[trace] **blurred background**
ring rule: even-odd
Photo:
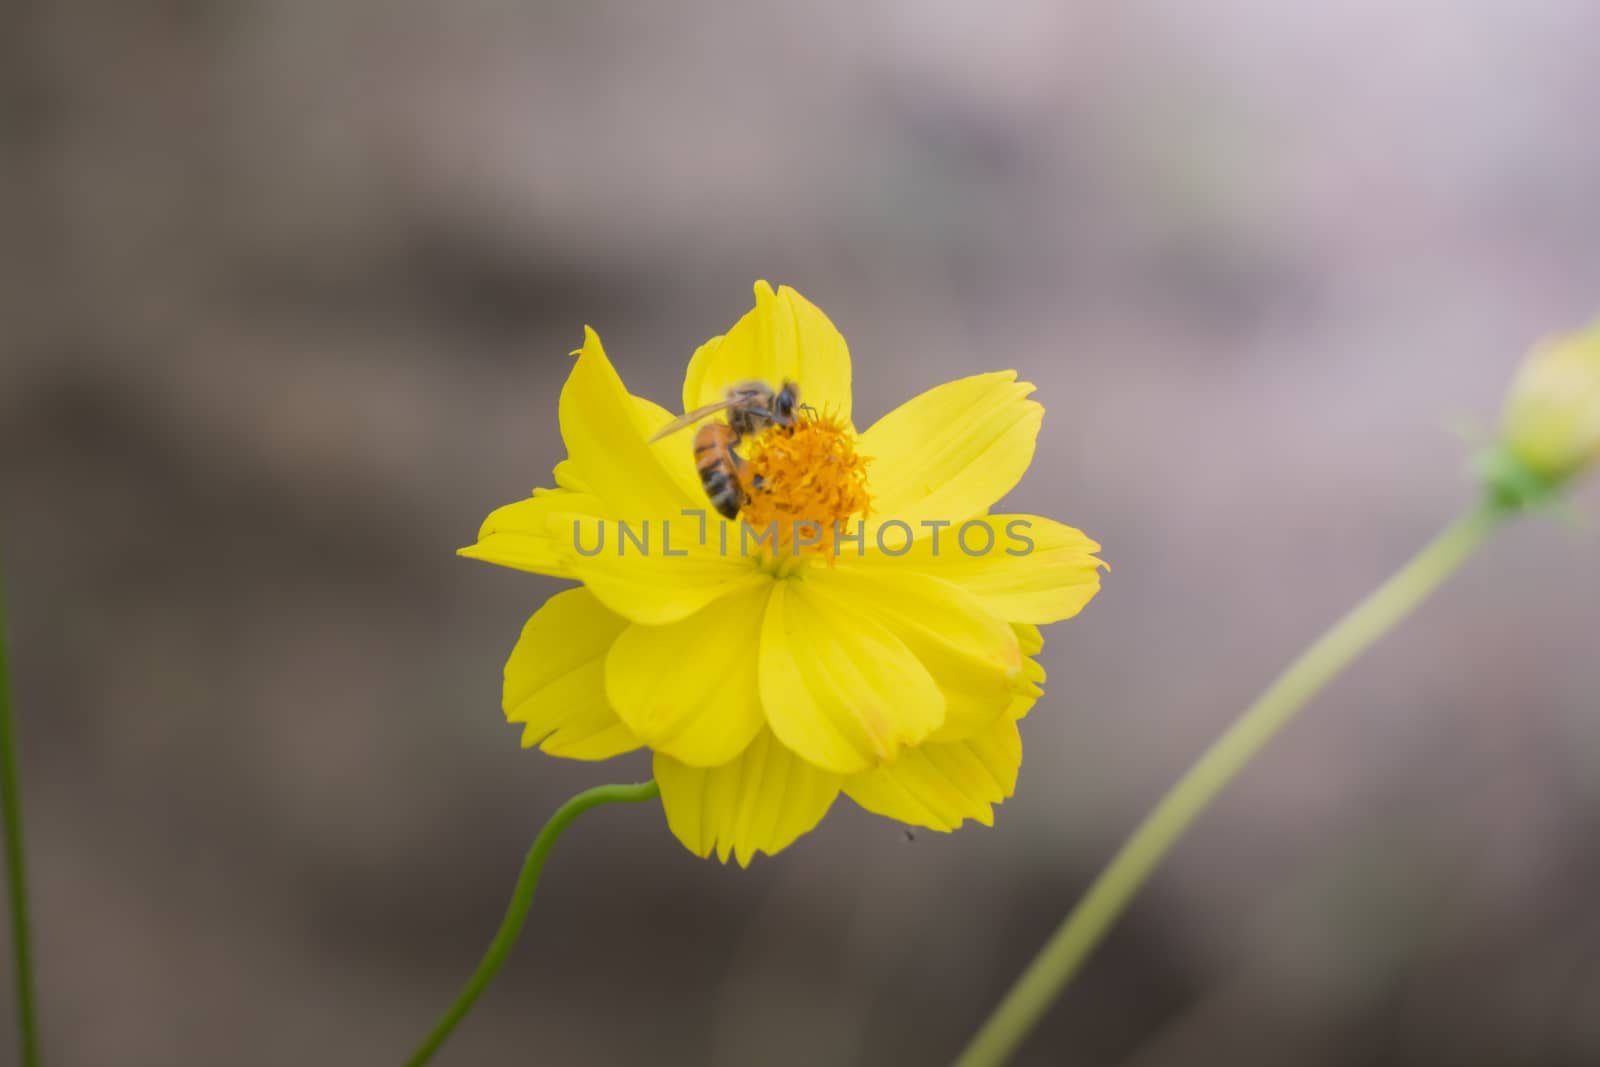
[[[21,0],[0,41],[0,499],[47,1047],[51,1064],[397,1064],[459,989],[495,929],[531,834],[578,788],[648,775],[643,756],[595,767],[524,752],[500,711],[500,668],[525,619],[559,584],[454,558],[488,510],[545,483],[561,453],[554,402],[585,322],[596,326],[629,386],[673,405],[692,348],[744,313],[755,277],[794,285],[828,312],[852,344],[861,423],[948,377],[1014,366],[1049,408],[1034,470],[1008,503],[1082,526],[1114,566],[1089,610],[1046,634],[1051,689],[1026,723],[1022,783],[993,828],[914,838],[842,800],[815,834],[747,871],[696,860],[673,841],[655,805],[597,812],[559,848],[518,951],[438,1064],[925,1065],[949,1060],[1140,814],[1283,663],[1471,499],[1462,460],[1528,343],[1600,312],[1599,8],[1582,0],[1326,5],[1134,3],[590,4]],[[1202,821],[1017,1060],[1022,1065],[1590,1064],[1600,1060],[1600,543],[1592,488],[1576,524],[1522,523],[1321,699]],[[12,1052],[10,1003],[0,1018],[0,1063]]]

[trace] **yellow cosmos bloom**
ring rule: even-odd
[[[1039,516],[988,514],[1029,468],[1043,411],[1013,372],[981,374],[929,389],[858,433],[852,420],[851,365],[845,341],[823,313],[793,290],[756,283],[754,308],[691,357],[681,402],[686,412],[720,401],[739,382],[798,383],[803,408],[789,426],[772,426],[739,442],[744,522],[726,522],[710,507],[696,468],[693,431],[650,440],[675,414],[627,390],[590,329],[561,395],[558,416],[569,455],[554,471],[555,486],[491,512],[465,556],[582,583],[551,598],[528,622],[505,667],[504,707],[509,720],[523,724],[523,743],[557,756],[595,761],[648,746],[669,827],[692,852],[748,863],[757,852],[775,853],[818,824],[841,791],[867,810],[909,824],[948,832],[970,818],[990,826],[993,806],[1012,794],[1022,754],[1017,725],[1042,692],[1040,625],[1073,617],[1099,590],[1098,546],[1075,529]]]

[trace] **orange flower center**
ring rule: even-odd
[[[801,416],[789,427],[772,426],[748,444],[747,501],[743,509],[744,520],[759,531],[776,522],[777,543],[782,555],[826,555],[831,561],[835,554],[836,535],[856,535],[855,517],[866,517],[870,507],[866,470],[869,459],[856,453],[853,437],[842,421],[830,416]]]

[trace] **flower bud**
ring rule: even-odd
[[[1546,489],[1553,489],[1600,461],[1600,323],[1583,332],[1559,337],[1541,343],[1528,355],[1512,383],[1501,422],[1500,445],[1507,457]]]

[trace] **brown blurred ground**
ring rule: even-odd
[[[559,799],[590,783],[645,776],[642,759],[597,768],[521,753],[498,708],[499,667],[524,618],[556,584],[453,559],[487,510],[545,482],[560,453],[553,403],[584,322],[595,325],[630,386],[672,403],[687,353],[745,309],[754,277],[793,284],[825,308],[852,342],[862,421],[948,376],[1012,366],[1039,384],[1050,415],[1016,507],[1067,518],[1100,539],[1115,570],[1086,615],[1049,632],[1050,693],[1026,724],[1022,787],[995,827],[914,840],[842,802],[815,835],[747,872],[696,861],[672,842],[656,809],[608,809],[562,846],[515,960],[439,1064],[916,1065],[948,1060],[1143,808],[1272,672],[1467,500],[1455,420],[1490,417],[1514,357],[1532,338],[1600,311],[1599,8],[1579,0],[1402,5],[944,4],[687,5],[23,0],[0,33],[0,496],[37,901],[47,1048],[52,1064],[395,1064],[455,992],[491,933],[530,835]],[[1315,708],[1196,830],[1018,1062],[1029,1065],[1580,1064],[1600,1059],[1600,657],[1600,554],[1593,528],[1519,527]]]

